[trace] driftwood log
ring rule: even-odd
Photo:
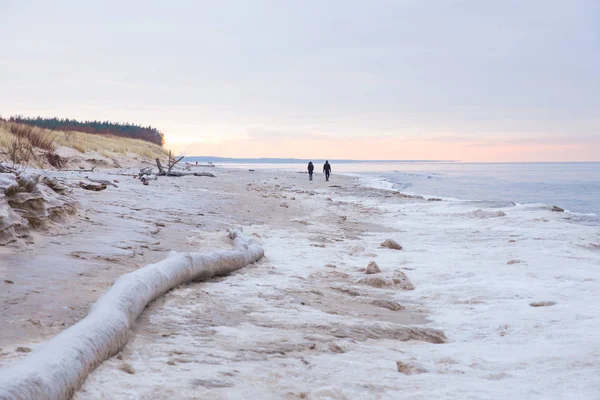
[[[90,169],[86,169],[81,167],[80,169],[62,170],[64,172],[94,172],[94,170],[98,167],[94,166]]]
[[[181,176],[198,176],[215,177],[215,175],[211,173],[205,172],[196,172],[176,171],[171,171],[166,174],[166,176],[180,177]]]
[[[118,188],[118,186],[114,183],[108,180],[103,180],[93,179],[86,177],[87,180],[91,182],[107,185],[105,186],[114,186],[112,187]]]
[[[171,176],[180,176],[178,175],[170,175],[174,166],[181,161],[184,157],[185,156],[181,156],[177,159],[173,159],[171,151],[169,151],[169,158],[166,172],[158,158],[156,160],[157,166],[159,170],[159,175],[166,176],[164,175]]]
[[[126,345],[129,332],[147,304],[185,282],[205,280],[215,276],[221,276],[229,274],[261,259],[265,252],[256,240],[243,234],[241,228],[229,231],[229,237],[233,240],[234,250],[225,250],[206,253],[171,253],[164,261],[149,265],[119,277],[114,284],[91,308],[87,316],[81,321],[62,332],[25,358],[0,370],[0,399],[39,400],[37,399],[56,400],[70,399],[86,378],[88,374],[104,361],[116,354]]]

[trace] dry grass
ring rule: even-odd
[[[49,131],[35,127],[27,125],[12,123],[8,123],[7,128],[10,133],[19,138],[26,139],[32,146],[34,148],[42,149],[48,151],[53,151],[55,146],[53,140]]]
[[[81,153],[96,152],[108,158],[118,155],[126,156],[133,155],[151,159],[162,158],[167,154],[166,150],[155,144],[142,140],[77,132],[53,131],[10,122],[0,121],[0,154],[4,153],[7,157],[17,147],[35,149],[41,149],[47,152],[53,152],[59,146],[64,146],[76,149]]]
[[[108,157],[115,153],[125,156],[131,153],[142,157],[153,158],[162,158],[167,154],[165,149],[155,144],[146,141],[135,139],[78,132],[72,132],[52,131],[53,139],[54,143],[60,146],[64,146],[73,148],[83,153],[93,151]]]
[[[25,169],[29,163],[34,157],[34,147],[30,140],[30,131],[17,131],[17,135],[13,133],[12,124],[7,124],[3,122],[0,122],[0,156],[3,156],[11,162],[13,168],[18,166],[21,168]]]

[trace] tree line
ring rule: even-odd
[[[12,116],[7,119],[0,118],[0,120],[33,126],[46,129],[65,131],[78,131],[93,134],[110,135],[122,137],[138,139],[154,143],[160,146],[164,145],[164,134],[157,129],[151,126],[143,127],[143,126],[130,123],[116,123],[108,121],[78,121],[74,119],[62,118],[44,118],[40,117],[32,118],[19,116]]]

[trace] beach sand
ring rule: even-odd
[[[600,342],[594,333],[599,330],[600,229],[574,224],[569,213],[557,213],[542,205],[517,206],[466,202],[428,201],[404,197],[396,191],[368,186],[368,181],[336,174],[326,183],[319,173],[311,183],[304,173],[213,169],[215,177],[162,177],[146,186],[131,177],[94,173],[96,179],[118,179],[118,185],[97,193],[76,189],[73,195],[80,203],[79,213],[66,222],[34,235],[34,244],[0,247],[0,367],[9,365],[84,316],[92,303],[122,274],[164,258],[171,251],[208,251],[231,248],[226,229],[238,226],[261,241],[267,257],[227,277],[183,285],[151,304],[139,319],[126,348],[92,372],[75,399],[287,399],[574,398],[597,398]],[[379,247],[387,238],[398,242],[403,250]],[[368,276],[364,271],[373,260],[382,271]],[[64,178],[77,179],[77,173],[51,173]]]

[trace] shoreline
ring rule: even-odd
[[[11,256],[11,295],[0,297],[5,325],[16,334],[1,337],[0,367],[25,356],[17,347],[32,348],[84,315],[89,304],[102,294],[116,276],[163,258],[168,251],[201,251],[227,248],[223,228],[240,224],[262,241],[267,259],[232,275],[207,282],[184,285],[151,304],[139,318],[127,348],[94,371],[75,398],[127,399],[132,387],[142,396],[151,394],[159,399],[177,395],[250,398],[395,398],[399,395],[456,398],[503,393],[520,399],[535,390],[540,398],[558,394],[592,398],[594,371],[599,363],[590,354],[600,350],[598,341],[584,334],[600,327],[600,316],[594,306],[600,298],[592,288],[599,279],[600,253],[594,245],[599,233],[594,227],[574,226],[562,215],[540,207],[482,208],[467,204],[423,201],[399,196],[395,191],[369,188],[356,179],[336,173],[328,184],[291,172],[224,170],[215,168],[216,179],[189,177],[160,179],[147,186],[120,178],[119,186],[99,193],[76,191],[82,209],[56,239],[36,234],[36,243]],[[416,289],[370,286],[361,281],[369,261],[378,263],[384,281],[403,271]],[[449,340],[444,344],[402,340],[394,330],[406,324],[443,330]],[[394,239],[405,248],[398,252],[378,247],[386,239]],[[407,309],[391,310],[376,304],[397,304]],[[533,307],[535,302],[556,302],[551,306]],[[53,270],[48,271],[48,254],[53,254]],[[535,349],[542,348],[552,359],[539,355]],[[445,384],[447,389],[443,396],[438,389]],[[67,284],[72,293],[60,292]],[[124,364],[135,373],[123,372]],[[46,305],[33,310],[44,299]]]

